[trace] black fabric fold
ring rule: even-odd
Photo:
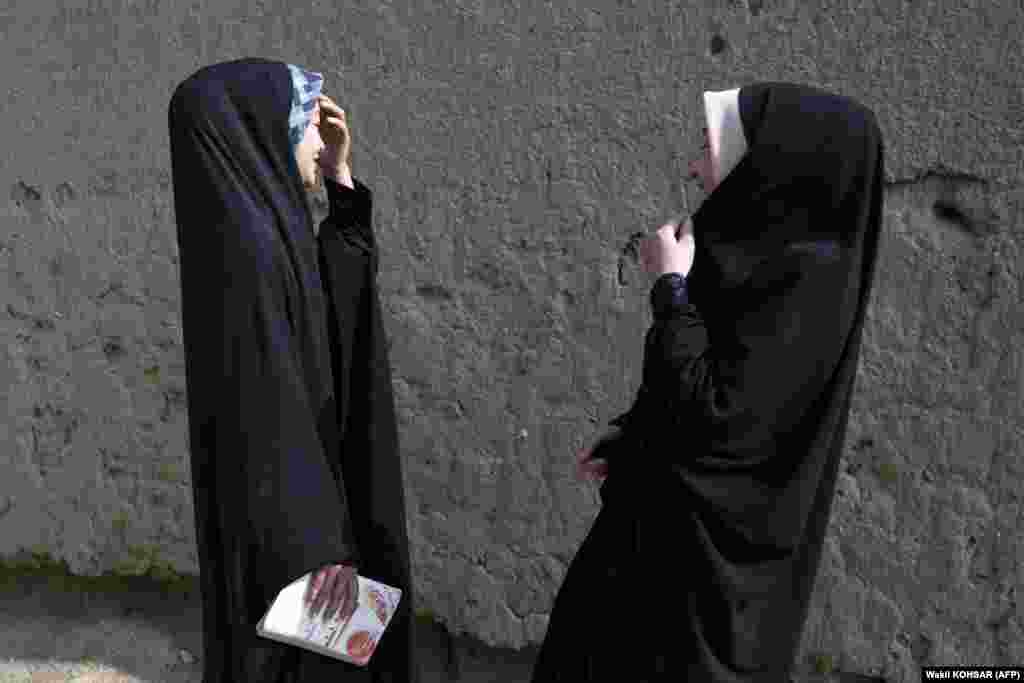
[[[377,284],[378,254],[372,227],[372,193],[360,180],[353,178],[353,189],[325,179],[331,211],[318,230],[320,262],[329,310],[329,338],[335,364],[335,387],[340,462],[350,506],[352,526],[360,552],[362,573],[404,590],[401,602],[369,665],[377,682],[414,683],[420,675],[415,665],[413,607],[414,602],[403,479],[387,342]]]

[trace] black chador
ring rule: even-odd
[[[631,410],[612,422],[622,429],[597,455],[608,460],[609,474],[602,486],[603,507],[569,570],[556,601],[533,681],[690,681],[694,683],[786,683],[795,658],[818,566],[840,459],[877,254],[883,202],[883,144],[874,114],[854,101],[809,87],[771,83],[740,88],[736,134],[743,134],[745,145],[718,144],[722,151],[745,149],[694,215],[695,259],[683,287],[665,288],[672,278],[659,278],[651,292],[655,320],[646,335],[641,386]]]
[[[287,64],[249,58],[203,68],[178,86],[168,108],[181,271],[192,472],[203,603],[204,679],[207,683],[320,683],[324,681],[416,681],[412,660],[411,585],[403,490],[389,369],[376,282],[377,259],[371,224],[371,194],[360,182],[352,190],[326,179],[331,211],[316,233],[288,134],[293,87]],[[403,602],[366,669],[257,636],[255,627],[278,591],[294,580],[327,564],[356,564],[360,573],[404,589]]]

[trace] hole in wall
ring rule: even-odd
[[[120,339],[107,339],[103,345],[103,352],[109,360],[115,360],[120,358],[125,355],[126,350]]]
[[[936,216],[941,219],[960,224],[967,224],[967,217],[960,208],[950,201],[944,200],[938,200],[933,206],[933,210]]]
[[[716,34],[711,38],[710,49],[712,55],[717,55],[723,52],[727,47],[727,41],[720,35]]]
[[[853,451],[859,452],[875,447],[875,442],[873,438],[869,437],[859,438],[853,447]]]
[[[37,202],[41,200],[42,194],[38,187],[28,184],[20,180],[11,187],[10,199],[20,206],[23,202]]]

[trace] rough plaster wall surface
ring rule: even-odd
[[[415,571],[421,602],[452,632],[516,650],[541,641],[554,594],[597,509],[597,494],[571,477],[572,457],[608,418],[628,408],[638,382],[648,283],[621,254],[627,237],[700,200],[692,186],[686,203],[680,181],[700,138],[699,93],[760,80],[795,80],[850,94],[876,110],[886,138],[889,181],[882,252],[832,526],[800,659],[804,671],[840,669],[913,680],[920,664],[1024,662],[1021,519],[1024,365],[1024,227],[1024,6],[1017,0],[819,0],[531,2],[281,2],[39,1],[0,7],[0,59],[6,68],[0,184],[9,193],[0,208],[0,341],[0,555],[46,551],[82,575],[168,566],[181,573],[197,572],[188,464],[185,382],[166,109],[174,85],[203,64],[250,55],[280,59],[325,72],[327,91],[348,110],[354,133],[353,172],[374,189],[382,287],[405,461]]]

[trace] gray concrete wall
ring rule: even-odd
[[[325,72],[327,91],[348,110],[355,139],[353,171],[374,189],[384,295],[407,475],[416,579],[425,608],[450,630],[494,647],[519,649],[541,640],[554,594],[596,511],[596,492],[571,479],[572,456],[602,422],[628,407],[638,382],[642,336],[649,322],[645,282],[630,264],[619,281],[620,250],[631,232],[653,228],[679,204],[679,178],[699,139],[699,92],[770,79],[802,81],[853,95],[877,111],[888,143],[885,233],[840,488],[800,664],[805,671],[837,669],[915,680],[919,664],[1024,663],[1021,508],[1024,368],[1024,190],[1024,7],[1019,0],[816,0],[415,2],[285,3],[37,0],[0,7],[0,63],[5,64],[0,184],[8,193],[0,205],[0,474],[0,554],[49,553],[77,573],[197,571],[187,456],[185,384],[166,110],[174,85],[205,63],[246,56],[277,58]]]

